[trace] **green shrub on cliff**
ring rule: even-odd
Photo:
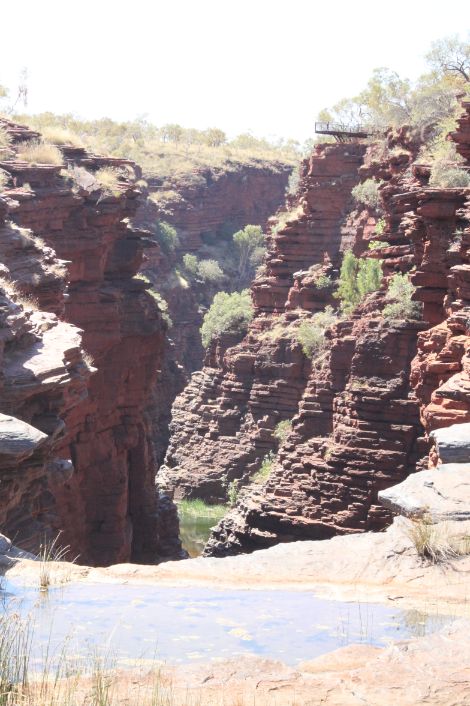
[[[236,292],[229,294],[225,292],[220,292],[215,295],[211,306],[205,315],[201,329],[200,328],[203,347],[207,348],[213,338],[225,332],[245,332],[253,317],[253,308],[250,295],[249,290],[244,290],[240,293]]]
[[[414,286],[406,275],[398,273],[391,278],[385,298],[389,302],[385,307],[383,311],[384,317],[388,319],[421,319],[421,304],[412,299],[415,290]]]
[[[151,227],[151,230],[162,251],[166,254],[170,254],[180,245],[180,241],[176,229],[164,220],[156,220]]]
[[[197,275],[198,267],[198,259],[196,255],[190,253],[186,253],[183,257],[183,264],[184,268],[188,274],[195,276]]]
[[[272,470],[275,460],[275,455],[273,451],[270,451],[263,459],[260,467],[251,478],[251,481],[255,483],[264,483],[268,478]]]
[[[357,202],[376,209],[380,204],[379,191],[379,187],[383,182],[372,179],[368,179],[353,188],[351,193],[355,201]]]
[[[205,282],[214,283],[212,284],[220,283],[224,279],[224,275],[223,271],[216,260],[212,259],[208,259],[204,260],[201,260],[198,264],[197,272],[200,278]]]
[[[347,251],[344,255],[340,273],[339,286],[334,296],[341,301],[341,308],[344,313],[349,314],[361,301],[368,293],[378,290],[380,286],[382,277],[381,260],[369,258],[362,259],[355,257],[351,251]]]
[[[326,344],[325,335],[326,329],[337,321],[338,317],[331,306],[327,306],[324,311],[314,314],[310,320],[303,321],[298,328],[296,333],[297,339],[300,344],[305,355],[309,358],[314,358],[323,350]]]
[[[281,445],[285,441],[291,432],[292,428],[292,420],[283,420],[276,425],[273,435],[279,442]]]

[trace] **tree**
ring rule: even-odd
[[[411,117],[410,95],[411,91],[410,80],[401,78],[396,72],[384,67],[374,69],[366,89],[355,99],[362,108],[365,119],[376,126],[384,127],[401,125],[409,121]]]
[[[164,142],[173,142],[177,145],[181,140],[184,132],[182,127],[178,124],[166,124],[161,129],[161,135]]]
[[[369,178],[354,187],[351,193],[356,202],[361,203],[372,208],[377,208],[380,203],[379,188],[383,182],[372,179]]]
[[[208,128],[204,133],[204,139],[207,145],[211,147],[218,147],[225,143],[227,139],[225,132],[217,128]]]
[[[439,74],[451,74],[456,75],[468,83],[470,83],[470,34],[467,41],[461,41],[457,35],[453,35],[436,41],[431,45],[431,49],[426,56],[426,58],[432,69]]]
[[[380,287],[382,277],[381,260],[373,258],[367,258],[361,259],[355,257],[352,251],[347,251],[344,255],[340,273],[339,286],[334,296],[341,301],[341,309],[347,314],[351,313],[354,309],[368,293],[375,291]]]
[[[247,225],[244,229],[237,231],[233,236],[233,240],[239,254],[238,269],[239,281],[242,282],[252,278],[247,276],[263,260],[265,250],[264,245],[264,235],[260,226],[252,225]]]

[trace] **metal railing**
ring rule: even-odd
[[[332,122],[318,121],[315,124],[315,133],[322,134],[339,135],[365,137],[371,133],[371,130],[362,124],[345,124]]]

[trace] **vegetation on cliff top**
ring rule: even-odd
[[[172,178],[187,175],[204,168],[222,168],[228,170],[240,164],[247,165],[265,162],[275,168],[276,163],[294,165],[300,158],[303,146],[295,140],[280,140],[275,143],[246,133],[229,140],[224,132],[217,128],[198,130],[174,124],[158,127],[143,119],[126,122],[119,122],[106,118],[98,120],[82,120],[72,114],[58,115],[48,112],[36,115],[17,114],[13,118],[46,135],[49,141],[58,145],[68,144],[85,147],[93,152],[134,160],[142,167],[146,175],[159,178],[170,187]]]
[[[417,160],[432,164],[439,162],[432,174],[431,183],[437,186],[470,186],[470,177],[459,165],[461,159],[457,154],[453,145],[446,141],[447,134],[456,128],[456,119],[460,116],[462,95],[470,99],[470,38],[462,42],[456,35],[433,42],[426,57],[428,71],[414,83],[388,68],[383,67],[375,69],[365,89],[354,97],[341,100],[328,110],[321,111],[318,119],[349,124],[361,123],[375,134],[374,140],[389,127],[398,128],[406,124],[414,129],[423,147]]]

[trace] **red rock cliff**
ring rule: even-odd
[[[267,221],[284,201],[286,188],[291,167],[283,163],[254,160],[250,164],[228,163],[222,168],[201,169],[180,177],[174,177],[163,184],[156,178],[148,178],[148,189],[155,201],[148,200],[139,210],[135,221],[148,227],[159,218],[175,226],[179,239],[179,245],[174,253],[164,253],[157,247],[147,251],[141,268],[168,303],[168,312],[173,323],[170,336],[175,345],[174,353],[187,375],[202,367],[204,355],[199,332],[204,313],[211,304],[214,294],[222,289],[231,291],[235,283],[228,279],[220,284],[192,281],[189,286],[175,271],[181,264],[183,254],[190,252],[202,259],[209,258],[219,260],[224,268],[229,259],[233,233],[248,224],[260,225],[265,229]]]
[[[146,235],[129,228],[128,221],[138,207],[140,194],[130,177],[135,166],[128,162],[91,156],[83,150],[62,148],[68,171],[64,177],[60,166],[28,164],[16,161],[14,154],[0,164],[10,178],[4,192],[11,222],[26,230],[18,231],[32,241],[29,269],[17,252],[12,254],[9,235],[2,239],[2,258],[18,291],[36,298],[39,308],[54,312],[58,316],[22,313],[6,316],[5,379],[2,395],[2,411],[29,423],[42,440],[29,458],[34,460],[34,483],[23,473],[27,489],[15,488],[2,508],[2,530],[33,546],[39,539],[37,528],[53,533],[62,529],[61,542],[85,563],[106,564],[129,560],[151,561],[178,550],[177,522],[171,509],[155,495],[149,407],[164,344],[166,327],[145,283],[134,278],[142,259]],[[122,176],[112,192],[104,190],[92,174],[105,165],[122,169]],[[6,124],[16,146],[33,135],[15,125]],[[19,367],[34,381],[19,388],[16,382]]]
[[[241,492],[236,508],[218,525],[205,552],[211,555],[250,550],[277,542],[383,527],[390,515],[377,503],[377,492],[404,479],[427,454],[428,446],[420,420],[422,397],[414,372],[430,325],[444,319],[452,286],[462,288],[462,264],[447,252],[451,235],[462,223],[468,190],[429,190],[426,167],[409,170],[418,148],[406,131],[389,137],[386,153],[377,159],[372,148],[348,145],[318,147],[304,171],[297,208],[273,231],[265,271],[252,285],[256,316],[246,337],[237,346],[209,353],[205,368],[174,404],[173,433],[161,481],[179,494],[221,498],[233,478],[243,487],[267,451],[277,449],[272,430],[280,419],[292,419],[292,430],[279,449],[266,482],[252,484]],[[385,279],[395,272],[410,272],[417,287],[416,298],[424,303],[423,321],[383,319],[384,288],[367,299],[360,310],[328,331],[329,343],[323,359],[311,367],[296,342],[295,327],[332,301],[329,287],[316,287],[318,275],[336,273],[343,250],[349,247],[358,255],[382,258]],[[385,219],[384,244],[379,250],[367,251],[368,240],[376,239],[374,209],[354,209],[349,196],[355,183],[371,176],[385,180],[381,189]],[[465,373],[465,362],[459,361],[459,393]],[[453,341],[454,356],[458,356],[460,341]],[[455,362],[446,372],[456,372]]]

